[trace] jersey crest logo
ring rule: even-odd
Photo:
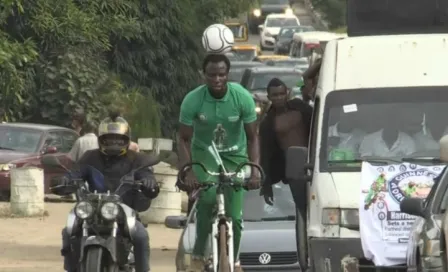
[[[205,115],[206,114],[200,113],[198,116],[199,120],[201,121],[205,121],[207,119]]]

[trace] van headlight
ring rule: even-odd
[[[340,225],[341,227],[350,228],[358,228],[359,226],[359,210],[357,209],[344,209],[330,208],[326,208],[328,209],[323,209],[322,216],[322,224],[327,225]]]
[[[0,164],[0,171],[8,171],[12,169],[16,168],[16,165],[14,164]]]
[[[118,216],[119,212],[119,208],[117,204],[115,203],[110,202],[106,202],[106,203],[102,205],[101,210],[101,214],[103,218],[107,220],[111,220],[115,219]]]
[[[257,9],[253,10],[253,15],[256,17],[260,17],[261,15],[261,10],[260,9]]]
[[[341,209],[341,220],[340,225],[341,227],[352,228],[358,228],[359,226],[359,209]]]
[[[80,201],[75,207],[75,213],[77,217],[83,220],[84,220],[92,216],[93,212],[93,207],[90,203],[85,201]]]

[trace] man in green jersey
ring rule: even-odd
[[[217,54],[208,54],[204,60],[203,65],[203,71],[206,83],[193,90],[186,95],[181,106],[179,136],[179,157],[181,165],[194,161],[201,162],[208,170],[218,172],[218,166],[212,154],[208,151],[208,147],[214,142],[218,150],[227,171],[234,171],[240,163],[249,161],[259,164],[259,144],[257,132],[255,104],[251,94],[239,84],[227,82],[230,66],[230,62],[225,55]],[[199,197],[197,207],[197,239],[194,247],[192,268],[202,272],[204,262],[204,253],[208,236],[211,231],[214,208],[216,204],[216,189],[212,188],[206,191],[202,191]],[[238,254],[242,228],[242,211],[244,190],[235,191],[229,187],[225,192],[225,208],[228,217],[232,218],[234,235],[235,271],[241,271],[238,259]],[[193,167],[193,170],[186,175],[185,182],[190,189],[196,188],[198,183],[203,182],[217,181],[215,177],[211,177],[198,168]],[[260,187],[259,172],[251,171],[250,181],[248,185],[249,189],[256,189]]]

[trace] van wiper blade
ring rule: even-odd
[[[364,158],[349,160],[331,160],[327,162],[330,164],[347,164],[354,163],[352,164],[359,163],[359,164],[362,163],[364,161],[375,164],[386,165],[387,165],[391,163],[400,163],[400,161],[396,159],[379,157],[362,157]]]
[[[7,150],[14,151],[16,150],[12,148],[2,147],[0,145],[0,150]]]
[[[274,217],[270,217],[262,218],[261,221],[294,221],[296,219],[295,215],[287,215],[289,216]]]
[[[440,158],[428,157],[406,157],[401,159],[403,160],[401,161],[406,162],[414,162],[431,163],[443,163],[441,159]]]

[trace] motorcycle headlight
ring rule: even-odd
[[[93,213],[93,207],[90,203],[85,201],[80,201],[75,207],[75,213],[77,217],[83,220],[89,218]]]
[[[285,14],[290,15],[294,14],[293,13],[293,10],[291,8],[287,8],[286,10],[285,8]]]
[[[256,17],[260,17],[261,15],[261,10],[260,9],[256,9],[253,11],[253,15]]]
[[[255,110],[256,112],[257,113],[261,113],[261,107],[260,106],[256,106]]]
[[[119,212],[119,208],[117,204],[116,203],[108,202],[104,204],[103,205],[101,208],[101,214],[104,219],[108,220],[112,220],[116,218],[118,216]]]

